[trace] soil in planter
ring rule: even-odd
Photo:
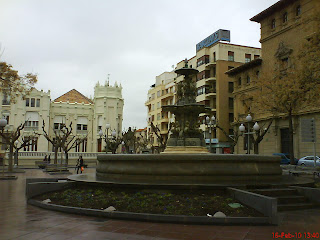
[[[106,188],[90,186],[78,186],[61,191],[52,192],[35,197],[35,199],[40,200],[50,199],[52,204],[76,207],[96,209],[105,209],[112,205],[118,211],[124,212],[145,213],[175,215],[202,216],[213,215],[218,211],[222,212],[229,217],[262,217],[263,215],[250,207],[244,206],[233,208],[228,204],[233,203],[238,203],[236,199],[231,198],[226,192],[220,190],[210,191],[192,191],[172,190],[168,191],[164,190],[160,190],[142,189],[138,190]]]

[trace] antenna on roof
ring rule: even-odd
[[[106,86],[109,86],[109,80],[110,74],[106,74],[108,75],[107,79]]]

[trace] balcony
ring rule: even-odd
[[[76,134],[85,135],[87,135],[88,131],[86,130],[76,130]]]
[[[24,129],[24,131],[28,132],[32,132],[40,130],[39,129],[39,127],[37,126],[25,126]]]
[[[167,98],[173,97],[174,95],[174,93],[170,92],[171,93],[167,93],[162,96],[162,100],[166,99]]]
[[[215,97],[216,95],[216,89],[210,89],[210,90],[206,92],[206,97]]]
[[[208,68],[212,67],[216,65],[216,64],[215,60],[213,63],[213,61],[208,63],[204,66],[207,68]]]
[[[207,82],[216,81],[216,76],[211,76],[207,78],[204,80]]]

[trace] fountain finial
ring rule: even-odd
[[[185,64],[184,68],[188,68],[188,61],[186,57],[184,61],[185,63]]]

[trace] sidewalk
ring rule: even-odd
[[[60,177],[60,175],[50,175],[39,169],[25,169],[25,173],[16,173],[18,180],[0,180],[0,240],[14,239],[29,240],[42,239],[40,240],[67,239],[81,240],[102,239],[155,240],[176,239],[199,240],[265,240],[276,239],[273,234],[300,234],[304,237],[299,238],[291,237],[291,239],[320,239],[320,238],[307,238],[308,233],[316,233],[320,234],[320,209],[312,209],[301,211],[284,212],[280,214],[280,222],[279,226],[219,226],[187,225],[143,222],[116,220],[67,214],[45,210],[35,207],[26,204],[25,191],[25,179],[32,177]],[[95,171],[94,167],[85,170],[88,173]],[[285,239],[285,235],[283,237],[277,239]],[[74,169],[69,170],[74,173]],[[64,173],[61,177],[66,177]]]

